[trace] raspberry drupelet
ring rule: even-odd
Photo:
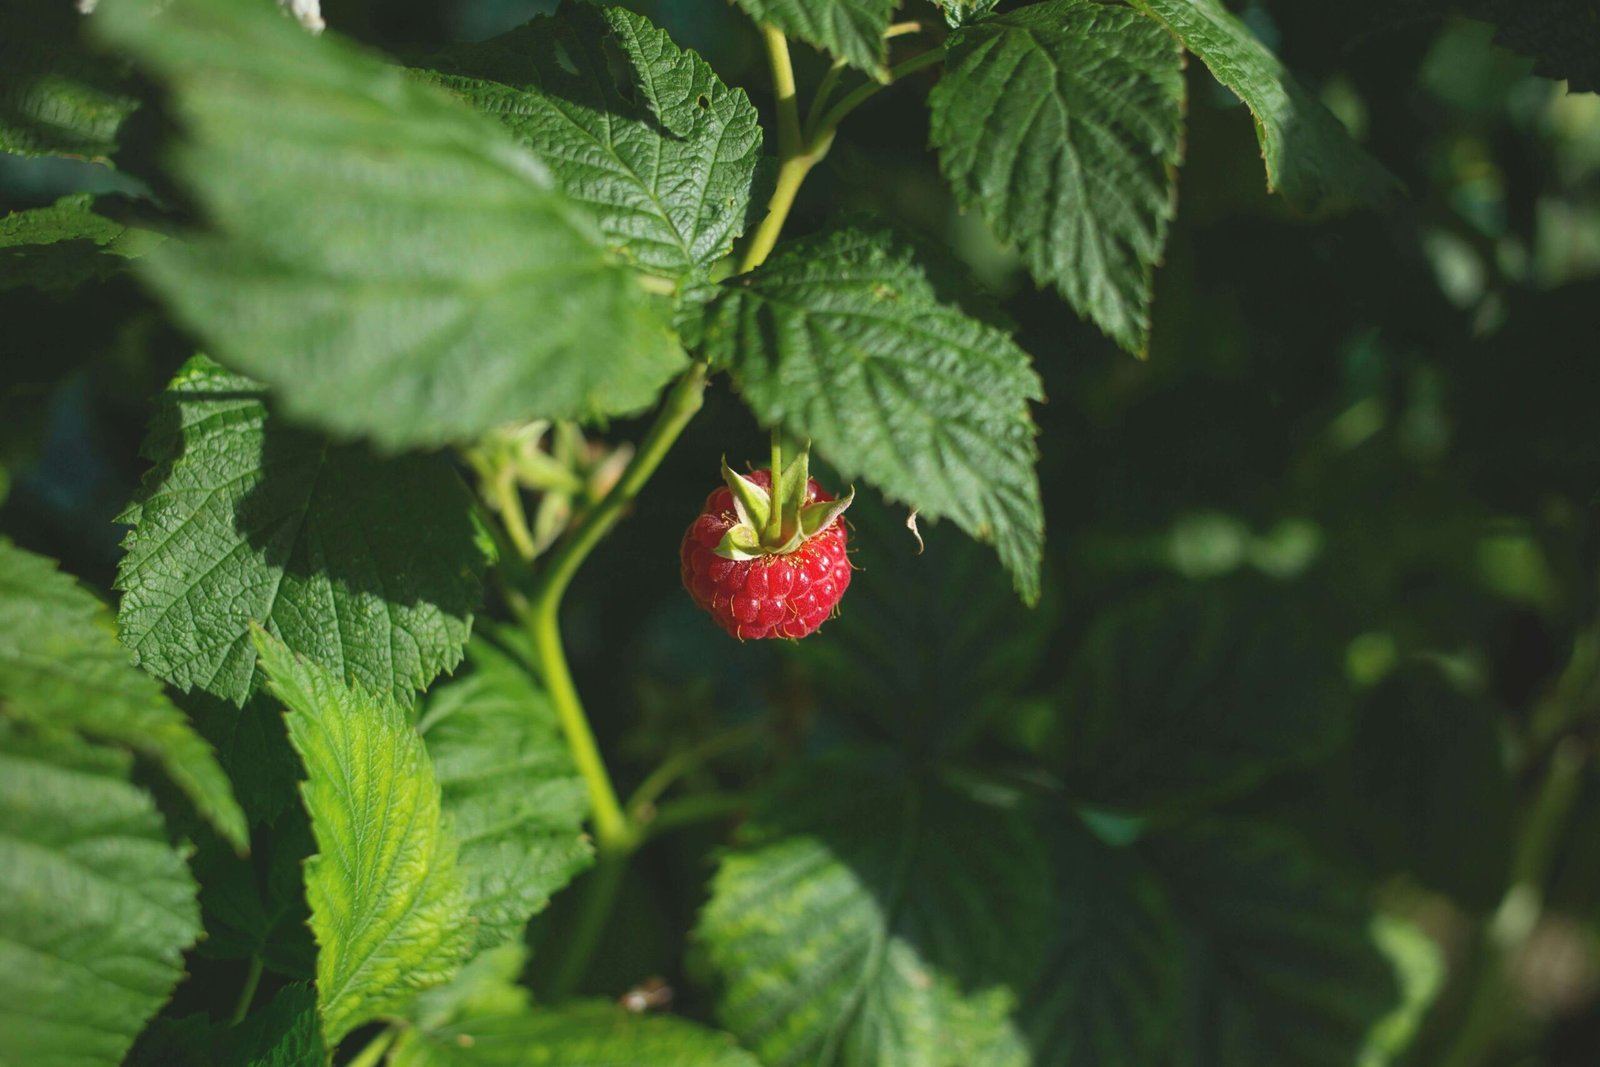
[[[848,532],[841,515],[849,500],[837,501],[801,468],[797,473],[806,479],[802,513],[818,525],[813,533],[792,533],[779,548],[746,552],[730,547],[730,532],[750,519],[729,487],[718,488],[708,496],[702,511],[686,532],[680,549],[682,582],[693,598],[727,633],[742,640],[769,638],[799,639],[812,633],[829,618],[851,581],[851,567],[846,554]],[[772,480],[770,471],[760,469],[740,478],[769,497]]]

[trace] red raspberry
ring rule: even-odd
[[[809,635],[826,621],[850,584],[851,567],[846,555],[848,535],[842,518],[836,518],[792,552],[744,560],[727,559],[714,551],[729,529],[739,521],[731,491],[722,486],[710,494],[701,513],[686,531],[680,550],[682,582],[693,598],[729,633],[738,639],[799,638]],[[808,477],[806,504],[836,499]],[[765,490],[771,487],[771,473],[758,469],[745,477]]]

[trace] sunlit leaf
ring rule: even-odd
[[[457,845],[443,822],[439,789],[429,757],[405,710],[390,698],[345,685],[325,669],[294,655],[283,643],[257,629],[255,638],[272,693],[285,703],[290,740],[303,759],[307,775],[302,791],[318,850],[305,866],[306,893],[318,947],[316,984],[324,1034],[331,1047],[357,1026],[381,1015],[403,1012],[421,992],[449,980],[469,953],[474,937],[464,878],[456,862]]]

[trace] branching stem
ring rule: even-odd
[[[845,61],[841,59],[832,64],[819,83],[813,95],[811,103],[807,110],[803,130],[807,131],[814,130],[839,80],[847,68]]]
[[[654,836],[679,828],[727,818],[751,807],[754,797],[745,793],[706,793],[691,796],[662,805],[647,830],[650,835]]]
[[[747,723],[710,737],[667,758],[639,785],[627,802],[627,810],[632,818],[645,825],[655,803],[678,779],[696,770],[718,756],[752,743],[765,735],[765,724],[759,721]]]
[[[738,273],[746,273],[761,265],[772,251],[792,209],[796,195],[811,169],[827,155],[838,127],[845,117],[888,85],[869,81],[823,112],[824,105],[843,69],[837,65],[823,78],[802,130],[792,66],[785,36],[768,25],[761,29],[769,57],[777,101],[780,167],[767,212],[750,241],[739,264]],[[889,84],[907,75],[942,61],[946,52],[941,45],[892,67]]]
[[[638,494],[702,402],[708,368],[697,362],[670,392],[658,416],[620,480],[552,554],[526,599],[511,599],[532,639],[537,666],[560,720],[572,755],[588,789],[599,858],[571,943],[555,980],[559,989],[569,990],[583,977],[615,901],[628,854],[638,847],[644,835],[636,817],[687,768],[683,761],[670,760],[647,779],[625,810],[620,803],[567,663],[559,628],[560,601],[579,567]],[[883,86],[865,85],[823,111],[843,68],[836,64],[825,78],[802,128],[793,66],[786,37],[772,26],[761,26],[776,99],[780,167],[767,212],[740,259],[740,274],[762,265],[775,246],[805,177],[831,146],[839,122]],[[724,797],[708,804],[692,798],[662,812],[655,828],[660,829],[735,810]],[[893,79],[941,60],[941,47],[892,68]],[[773,434],[774,478],[781,472],[781,439]],[[696,750],[692,766],[720,750],[720,745]],[[920,26],[908,23],[891,27],[889,37],[916,31]],[[519,554],[527,550],[512,530]]]
[[[800,132],[797,88],[787,40],[783,33],[770,25],[763,25],[760,30],[770,65],[777,111],[780,158],[787,159],[799,154],[802,147]]]
[[[588,787],[597,845],[602,855],[629,852],[637,842],[637,835],[622,809],[567,664],[559,628],[560,605],[565,592],[582,563],[637,496],[703,401],[707,368],[697,361],[670,391],[656,419],[618,483],[586,515],[578,527],[554,553],[541,573],[523,611],[523,620],[533,640],[535,655],[546,687],[555,706],[575,762]]]
[[[768,212],[752,238],[739,265],[739,273],[746,273],[761,265],[775,246],[792,207],[799,189],[812,168],[824,157],[831,142],[831,137],[817,150],[786,158],[781,162],[774,190],[768,204]]]
[[[799,188],[810,169],[822,157],[807,150],[802,136],[795,79],[787,41],[782,32],[769,25],[762,25],[761,32],[770,65],[776,104],[780,168],[766,214],[747,247],[739,265],[739,273],[746,273],[763,263],[775,245],[785,223]]]
[[[904,61],[891,68],[889,83],[867,82],[848,94],[826,112],[810,133],[814,144],[825,139],[830,143],[840,123],[854,110],[886,88],[895,84],[910,74],[941,62],[945,57],[945,48],[941,45]]]

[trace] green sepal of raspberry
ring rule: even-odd
[[[809,483],[809,449],[803,449],[780,473],[772,472],[778,483],[773,489],[731,469],[724,458],[722,462],[722,477],[732,495],[738,520],[725,534],[714,550],[717,555],[730,560],[745,561],[768,556],[792,554],[813,536],[826,529],[850,507],[855,496],[853,487],[840,499],[807,503],[807,487]]]

